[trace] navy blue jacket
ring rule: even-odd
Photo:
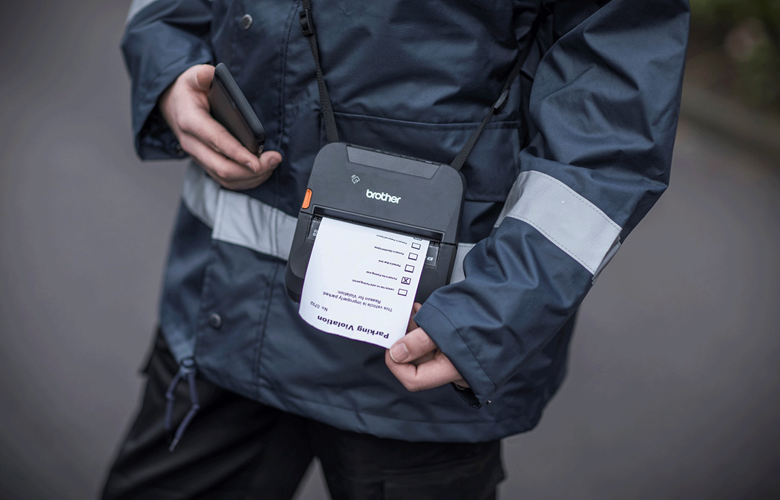
[[[315,0],[313,9],[325,75],[342,141],[444,163],[451,161],[492,105],[523,46],[534,45],[505,105],[488,126],[463,169],[467,187],[458,266],[452,283],[432,294],[415,318],[471,385],[471,407],[449,386],[417,393],[407,392],[385,367],[383,348],[319,332],[302,322],[283,284],[285,261],[313,159],[325,143],[313,59],[298,22],[300,1],[134,0],[122,45],[132,80],[133,127],[138,154],[145,159],[182,158],[175,139],[156,108],[159,95],[192,64],[226,62],[269,134],[266,148],[279,151],[285,159],[267,182],[247,192],[221,190],[196,164],[188,171],[164,280],[160,319],[167,341],[179,361],[192,357],[201,376],[253,399],[346,429],[406,440],[483,442],[531,429],[562,380],[575,312],[599,273],[667,186],[678,114],[689,18],[687,0],[517,0],[511,1]],[[530,40],[530,27],[541,8],[546,13],[538,34]]]

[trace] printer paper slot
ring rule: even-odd
[[[441,232],[422,227],[386,219],[382,219],[368,215],[348,212],[324,207],[314,207],[314,217],[325,217],[344,221],[345,222],[367,226],[387,231],[424,238],[428,240],[441,242],[444,236]]]
[[[422,261],[425,268],[435,269],[438,265],[438,261],[440,245],[439,241],[422,238],[427,240],[428,244],[427,251],[424,256],[420,255],[420,260]],[[317,234],[323,218],[322,216],[314,216],[310,222],[306,239],[311,242],[316,240]],[[346,220],[333,217],[328,217],[333,219],[352,224],[369,227],[386,231],[386,229],[377,227],[369,224],[363,224],[349,220]],[[388,231],[406,236],[416,237],[420,237],[419,235],[401,231]],[[419,243],[418,246],[415,250],[419,250]]]

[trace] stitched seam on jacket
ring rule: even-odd
[[[482,122],[430,122],[392,118],[344,112],[334,112],[335,115],[345,117],[343,118],[359,121],[368,121],[383,122],[400,126],[427,128],[432,128],[437,126],[444,127],[454,130],[460,129],[467,130],[475,129]],[[486,129],[506,129],[517,128],[520,124],[520,120],[508,120],[504,121],[492,121],[487,124]]]
[[[252,385],[256,385],[256,394],[258,399],[260,399],[260,365],[268,320],[271,315],[271,308],[274,290],[276,283],[276,278],[279,271],[279,266],[275,264],[270,285],[266,291],[267,295],[267,304],[263,321],[257,328],[256,351],[254,357],[254,366],[252,367],[253,375],[253,381]]]

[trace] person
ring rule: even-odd
[[[667,187],[678,116],[690,10],[686,0],[538,0],[442,2],[314,0],[311,8],[323,71],[341,141],[449,164],[492,106],[525,46],[529,57],[462,168],[467,187],[454,280],[415,308],[408,334],[389,350],[317,331],[301,320],[284,287],[285,262],[314,157],[326,142],[314,60],[298,20],[303,7],[298,1],[134,0],[121,44],[132,81],[132,111],[136,150],[143,160],[191,157],[164,277],[158,334],[146,371],[148,378],[141,408],[108,475],[103,498],[290,498],[313,457],[319,457],[332,498],[494,498],[503,475],[499,440],[532,429],[563,380],[577,309],[605,265]],[[210,117],[206,96],[216,63],[225,62],[263,123],[268,136],[265,153],[255,157]]]

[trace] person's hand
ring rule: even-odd
[[[422,305],[415,302],[408,328],[408,333],[387,350],[385,358],[386,364],[395,377],[402,383],[407,390],[414,392],[435,388],[453,382],[462,387],[470,387],[444,353],[440,351],[423,329],[418,327],[412,318]]]
[[[259,185],[268,179],[282,158],[278,152],[268,151],[258,157],[249,151],[210,115],[207,95],[214,76],[214,67],[210,65],[196,65],[183,72],[176,80],[159,98],[160,111],[178,139],[181,146],[212,178],[225,188],[236,190],[250,189]]]

